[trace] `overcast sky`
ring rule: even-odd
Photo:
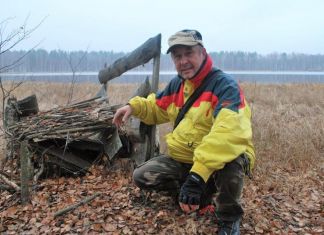
[[[39,47],[48,50],[60,49],[65,50],[81,50],[96,51],[101,50],[130,52],[149,38],[162,33],[162,52],[167,51],[167,38],[172,34],[182,29],[196,29],[201,32],[207,51],[245,51],[265,54],[276,52],[319,54],[324,54],[324,0],[187,0],[0,0],[0,22],[9,17],[14,17],[7,25],[5,33],[23,23],[26,17],[29,16],[27,26],[32,27],[38,24],[43,18],[47,17],[41,25],[29,38],[14,49],[29,49],[38,42],[43,40]]]

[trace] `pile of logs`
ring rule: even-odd
[[[108,129],[112,127],[112,119],[116,106],[109,106],[104,98],[99,98],[86,101],[60,108],[53,109],[45,112],[38,113],[38,114],[24,119],[8,127],[8,131],[14,135],[15,139],[20,140],[24,139],[31,140],[34,142],[38,142],[50,139],[59,139],[61,138],[71,140],[80,140],[91,139],[98,130]]]
[[[116,129],[112,123],[114,112],[118,106],[110,106],[105,98],[94,98],[89,100],[59,108],[56,108],[45,112],[41,112],[31,116],[23,117],[13,124],[7,127],[7,131],[11,134],[10,142],[13,142],[9,146],[14,146],[25,141],[30,151],[34,153],[33,160],[41,168],[43,168],[42,164],[45,162],[47,166],[52,165],[57,166],[65,172],[76,174],[85,173],[89,167],[93,164],[93,162],[104,154],[112,159],[121,148],[122,144]]]
[[[28,157],[31,158],[35,168],[43,170],[36,174],[38,178],[45,170],[48,175],[54,173],[59,169],[61,173],[71,173],[74,175],[86,173],[88,168],[95,162],[105,156],[110,161],[117,156],[128,157],[133,158],[136,164],[140,164],[151,157],[150,138],[151,129],[136,119],[131,118],[125,127],[125,131],[119,130],[111,123],[115,112],[121,105],[110,106],[106,96],[97,96],[91,99],[59,108],[55,108],[47,111],[38,112],[38,108],[36,96],[32,96],[21,101],[12,98],[6,107],[6,131],[10,134],[7,140],[7,152],[11,153],[12,157],[15,155],[21,157],[22,142],[24,141],[32,155]],[[133,96],[137,95],[145,97],[149,94],[151,87],[148,78],[139,86]]]
[[[155,37],[149,39],[139,47],[129,54],[119,59],[109,66],[100,71],[98,77],[103,86],[95,98],[74,104],[44,112],[38,112],[37,100],[35,95],[19,101],[11,96],[5,103],[4,128],[7,147],[6,158],[20,159],[20,186],[14,182],[10,180],[8,176],[0,171],[0,178],[6,185],[3,189],[9,188],[21,193],[23,203],[28,201],[28,187],[32,177],[34,182],[45,172],[49,173],[53,167],[75,175],[85,173],[91,165],[105,155],[109,161],[116,157],[130,157],[137,165],[159,154],[159,144],[158,133],[155,126],[148,126],[134,118],[130,118],[123,131],[117,129],[112,123],[114,113],[120,105],[110,106],[107,99],[106,88],[107,82],[129,70],[138,66],[143,65],[153,59],[152,88],[148,76],[145,81],[137,90],[133,96],[147,97],[149,93],[157,91],[159,80],[159,70],[161,47],[161,33]]]

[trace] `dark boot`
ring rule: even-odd
[[[219,221],[218,235],[240,235],[240,219],[238,219],[234,221]]]

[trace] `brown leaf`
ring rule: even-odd
[[[68,204],[74,204],[76,202],[76,198],[73,196],[66,196],[65,198],[65,202]]]
[[[94,231],[99,232],[103,229],[102,228],[101,224],[97,223],[96,223],[91,226]]]
[[[103,227],[103,229],[107,232],[113,232],[117,230],[117,228],[116,224],[105,223],[102,227]]]
[[[63,232],[69,232],[71,230],[71,226],[68,224],[66,224],[61,231],[63,230]]]
[[[156,217],[160,217],[167,216],[167,212],[162,210],[160,210],[156,216]]]
[[[132,234],[132,233],[128,226],[124,227],[122,231],[124,235],[125,234]]]
[[[92,221],[96,221],[98,217],[97,214],[93,213],[89,216],[89,219]]]
[[[9,207],[6,211],[3,212],[3,215],[4,217],[17,218],[16,212],[17,214],[18,208],[14,206],[13,207]]]
[[[282,226],[279,221],[275,220],[276,221],[272,221],[271,224],[272,226],[280,229],[282,228]]]
[[[262,233],[265,231],[263,229],[257,226],[256,225],[255,230],[257,233]]]

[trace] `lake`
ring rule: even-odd
[[[237,80],[241,82],[247,82],[271,84],[290,83],[324,83],[324,71],[320,72],[298,71],[225,71]],[[2,80],[31,81],[39,81],[62,82],[71,82],[72,73],[68,72],[53,73],[41,72],[33,73],[7,73],[1,74]],[[121,76],[112,80],[113,83],[127,83],[134,82],[138,83],[143,81],[146,77],[151,75],[152,71],[128,71]],[[76,82],[91,82],[98,83],[98,72],[80,72],[75,74],[76,76]],[[160,82],[167,82],[177,74],[173,71],[160,71]]]

